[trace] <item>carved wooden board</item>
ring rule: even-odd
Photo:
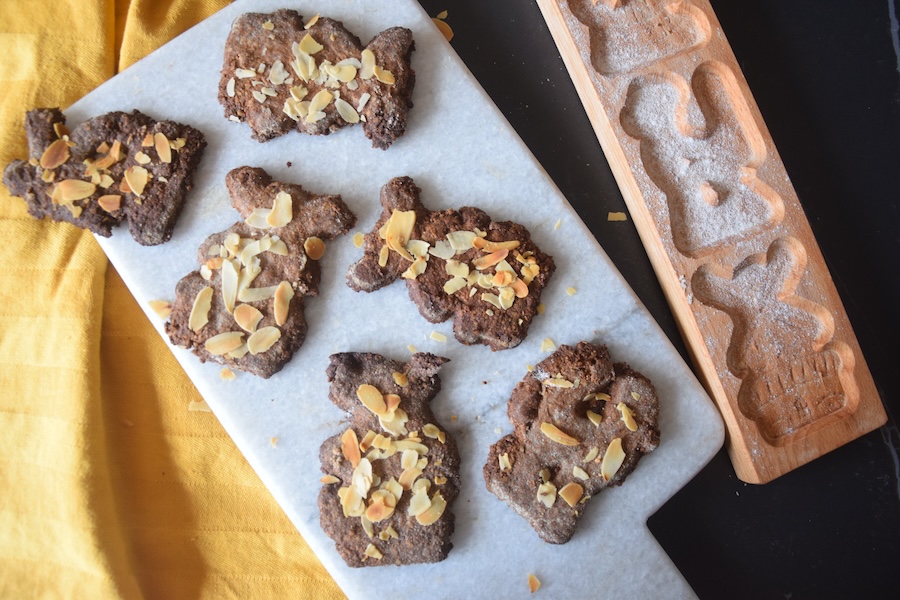
[[[738,477],[750,483],[765,483],[885,423],[886,417],[866,362],[794,189],[718,21],[707,0],[537,0],[586,109],[704,383],[721,410],[729,432],[728,449]]]

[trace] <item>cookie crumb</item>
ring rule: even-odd
[[[188,411],[195,412],[212,412],[211,408],[208,405],[204,400],[197,401],[191,400],[188,406]]]
[[[271,437],[269,441],[272,448],[276,448],[279,441],[279,437]]]
[[[220,372],[220,379],[224,381],[233,381],[236,377],[235,373],[228,368],[227,367],[223,367]]]
[[[533,574],[529,573],[528,576],[528,583],[530,594],[535,592],[541,587],[541,583],[537,577]]]

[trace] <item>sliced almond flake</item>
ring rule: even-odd
[[[388,261],[389,255],[389,249],[387,245],[383,245],[379,253],[378,265],[382,268],[386,266]]]
[[[560,217],[560,219],[558,219],[554,226],[554,230],[556,230],[560,228],[562,222]]]
[[[406,249],[407,244],[411,238],[416,222],[416,215],[415,211],[401,211],[394,209],[383,229],[384,236],[387,246],[395,251],[408,261],[413,262],[414,258]]]
[[[249,333],[254,333],[257,329],[258,323],[262,320],[263,314],[256,308],[248,304],[241,304],[234,309],[233,314],[236,323],[243,329]]]
[[[142,165],[150,164],[151,158],[146,153],[139,151],[134,156],[136,162]]]
[[[261,87],[260,90],[264,95],[271,97],[275,97],[277,96],[277,92],[274,88],[270,87]]]
[[[388,518],[393,514],[396,501],[391,493],[385,490],[378,490],[373,493],[371,503],[365,513],[365,518],[374,523],[382,521]],[[393,505],[392,506],[387,498],[393,499]]]
[[[234,75],[239,79],[243,79],[252,78],[256,76],[257,74],[255,70],[248,69],[242,68],[236,68]]]
[[[513,304],[515,299],[515,295],[514,291],[510,288],[501,288],[499,295],[499,300],[501,309],[508,310]]]
[[[210,281],[212,277],[212,269],[207,265],[205,264],[200,266],[199,272],[202,278],[207,281]]]
[[[473,261],[473,266],[479,270],[483,270],[497,264],[508,256],[509,251],[505,249],[501,249],[484,256],[479,257]]]
[[[103,189],[108,189],[114,182],[113,178],[107,174],[102,174],[98,186]],[[161,180],[164,178],[160,177],[159,179]]]
[[[344,458],[350,462],[354,469],[357,467],[361,459],[360,450],[357,435],[353,429],[348,429],[341,435],[341,450]]]
[[[191,400],[188,405],[188,411],[195,412],[212,412],[212,411],[208,404],[203,400],[197,401]]]
[[[207,323],[213,295],[213,289],[208,286],[201,289],[195,297],[189,317],[189,327],[193,332],[198,333]]]
[[[359,443],[359,447],[361,452],[365,452],[371,447],[376,436],[375,432],[369,429],[361,441]]]
[[[377,535],[383,541],[387,541],[390,539],[399,539],[399,536],[395,529],[391,526],[389,526]]]
[[[552,423],[546,422],[542,422],[540,428],[541,432],[549,439],[562,445],[569,446],[576,446],[580,444],[579,440],[565,433]]]
[[[325,48],[313,38],[311,34],[307,33],[299,44],[299,50],[309,55],[315,54]]]
[[[374,53],[369,49],[367,48],[361,51],[361,68],[358,76],[363,80],[370,80],[374,75],[374,69],[376,65],[376,58]]]
[[[470,270],[468,264],[451,259],[446,261],[445,269],[448,275],[465,278],[469,275]]]
[[[317,14],[310,18],[304,25],[304,29],[307,30],[314,26],[318,21],[320,17],[320,16],[317,12]]]
[[[574,465],[573,470],[573,476],[579,479],[584,480],[588,480],[590,477],[586,471],[580,467]]]
[[[56,135],[60,138],[67,136],[71,133],[68,127],[64,123],[60,122],[53,123],[53,128]]]
[[[386,411],[386,406],[383,396],[379,390],[370,384],[362,384],[357,389],[357,397],[370,411],[377,415],[383,415]]]
[[[510,462],[508,453],[505,453],[498,456],[499,467],[501,471],[507,471],[512,469],[511,462]]]
[[[320,478],[320,482],[324,484],[328,485],[340,482],[340,479],[333,475],[327,474]],[[277,439],[276,437],[272,439]]]
[[[602,415],[599,414],[589,409],[586,413],[587,418],[596,426],[599,427],[602,422]]]
[[[444,284],[443,288],[444,292],[451,295],[460,290],[466,287],[467,283],[466,279],[462,277],[453,277]]]
[[[521,242],[517,240],[513,240],[497,242],[488,241],[482,237],[478,237],[473,243],[474,247],[487,253],[491,253],[501,249],[514,250],[520,246]]]
[[[236,123],[240,123],[242,121],[241,120],[238,116],[234,115],[229,115],[228,118],[228,120]]]
[[[226,381],[233,381],[236,377],[235,373],[227,367],[223,367],[220,372],[219,376],[221,380]]]
[[[543,380],[544,384],[550,387],[567,388],[574,388],[574,383],[563,378],[554,377],[556,378],[550,378]]]
[[[447,234],[447,240],[453,249],[458,252],[464,252],[474,247],[473,244],[476,237],[477,237],[475,233],[470,231],[455,231]]]
[[[530,593],[536,592],[541,587],[541,583],[537,577],[533,574],[529,573],[528,576],[528,585]]]
[[[41,178],[43,182],[50,183],[55,179],[56,175],[54,171],[46,169],[42,173]]]
[[[170,302],[165,300],[152,300],[147,303],[157,316],[163,319],[167,318],[171,314],[172,310],[172,306]]]
[[[326,245],[324,241],[315,236],[307,238],[304,242],[304,250],[308,257],[313,260],[320,260],[324,254],[326,249]]]
[[[242,302],[257,302],[267,300],[273,298],[277,290],[277,286],[264,287],[248,288],[240,290],[238,294],[238,299]]]
[[[364,556],[370,558],[378,560],[383,558],[383,554],[373,544],[369,543],[364,552]]]
[[[255,208],[248,216],[245,220],[245,223],[257,229],[267,229],[272,226],[268,223],[268,219],[273,209],[259,208]]]
[[[59,182],[54,191],[54,195],[57,195],[57,204],[70,204],[75,201],[87,198],[93,194],[96,190],[96,186],[86,181],[73,179],[67,179]]]
[[[557,489],[555,485],[549,481],[547,481],[538,486],[536,498],[538,502],[542,503],[547,509],[552,508],[556,501]]]
[[[426,259],[422,257],[417,257],[409,267],[401,275],[403,278],[415,280],[420,275],[425,272],[427,265]]]
[[[226,309],[229,313],[233,312],[237,298],[238,286],[238,270],[233,260],[224,260],[221,272],[222,285],[221,285],[223,300]]]
[[[494,306],[499,309],[503,309],[502,308],[499,297],[495,294],[491,293],[481,293],[481,299],[486,302]]]
[[[614,438],[609,445],[604,454],[601,465],[601,474],[604,480],[608,481],[613,478],[623,463],[626,455],[622,447],[622,443],[621,438]]]
[[[396,436],[405,435],[409,432],[405,426],[408,421],[408,416],[404,410],[398,408],[393,414],[393,419],[388,423],[383,417],[379,415],[379,423],[384,430]]]
[[[422,513],[416,516],[416,520],[420,525],[427,526],[436,522],[442,515],[447,506],[446,502],[440,492],[436,492],[431,499],[431,505]]]
[[[401,372],[393,372],[392,376],[396,384],[401,387],[405,387],[409,384],[409,380],[407,375]]]
[[[417,466],[418,458],[419,458],[418,453],[414,450],[409,449],[403,451],[401,455],[401,466],[404,470],[414,468]]]
[[[288,256],[288,250],[286,245],[284,241],[280,239],[276,240],[273,240],[272,244],[267,251],[280,256]]]
[[[415,466],[404,470],[398,479],[398,483],[406,490],[411,489],[414,482],[421,474],[422,470]]]
[[[562,499],[571,507],[574,507],[583,496],[584,488],[579,484],[575,482],[570,482],[557,492]]]
[[[439,240],[428,250],[429,254],[436,257],[446,260],[450,259],[455,255],[456,251],[450,243],[449,241]]]
[[[371,97],[370,93],[365,92],[360,96],[356,109],[357,113],[361,113],[366,106],[369,101]]]
[[[556,346],[554,342],[549,338],[545,338],[542,342],[541,347],[541,351],[544,352],[552,351],[556,350]]]
[[[536,278],[540,271],[539,267],[535,264],[530,264],[532,265],[527,265],[522,268],[522,278],[525,283],[529,284]]]
[[[510,285],[510,287],[513,291],[516,298],[524,298],[528,296],[529,290],[527,286],[523,280],[516,278]]]
[[[409,506],[407,510],[407,515],[417,517],[430,508],[432,502],[428,495],[428,490],[423,487],[419,487],[411,497]]]
[[[171,163],[172,159],[172,149],[169,141],[165,134],[161,132],[154,133],[154,146],[159,158],[162,163]]]
[[[281,331],[276,327],[272,326],[268,326],[260,329],[253,333],[247,341],[247,346],[250,353],[254,355],[262,353],[270,349],[281,337]]]
[[[384,398],[387,412],[394,412],[400,404],[400,396],[396,394],[389,393],[384,395]]]
[[[277,287],[274,297],[274,314],[277,325],[281,326],[286,322],[289,311],[291,301],[294,295],[294,291],[290,284],[286,281],[282,281]]]
[[[620,402],[616,407],[621,414],[621,419],[628,430],[634,432],[638,430],[637,424],[634,418],[634,411],[623,402]]]
[[[39,162],[40,166],[45,169],[54,169],[62,165],[69,159],[70,155],[66,140],[62,139],[57,139],[49,145],[43,152]]]
[[[389,85],[394,85],[395,81],[395,77],[390,71],[382,68],[376,64],[373,68],[373,73],[376,79],[382,83]]]
[[[226,87],[226,93],[228,97],[235,97],[235,78],[233,77],[228,80]]]
[[[245,342],[240,347],[230,352],[228,352],[228,356],[234,359],[238,360],[242,358],[249,352],[248,348]]]
[[[591,447],[590,449],[583,459],[583,463],[588,463],[598,457],[599,451],[599,447]]]
[[[83,210],[81,206],[76,205],[72,204],[67,204],[63,205],[72,213],[73,217],[78,218],[81,214]]]
[[[274,85],[282,85],[289,76],[289,72],[285,69],[281,60],[276,60],[272,65],[268,75],[269,81]]]
[[[173,140],[170,140],[170,144],[172,149],[177,151],[184,147],[186,143],[186,138],[182,137],[179,137]]]
[[[149,174],[147,170],[140,166],[132,166],[125,170],[124,177],[132,193],[139,197],[143,194],[144,190],[149,178]]]
[[[516,278],[515,274],[510,272],[497,269],[494,275],[493,280],[493,285],[496,287],[506,287],[511,285]]]
[[[260,104],[265,103],[266,99],[266,95],[261,92],[262,91],[256,90],[252,90],[251,93],[254,99],[256,99]]]
[[[441,333],[436,331],[432,331],[429,337],[433,340],[442,343],[447,341],[447,336]]]
[[[243,343],[243,332],[230,331],[218,334],[206,340],[204,344],[205,349],[210,353],[214,355],[223,355],[239,348]]]
[[[408,252],[415,257],[420,257],[427,260],[429,255],[428,252],[430,245],[426,242],[422,240],[409,240],[406,246]]]

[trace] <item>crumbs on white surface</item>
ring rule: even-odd
[[[537,314],[541,315],[544,314],[546,307],[544,303],[539,303],[537,307]]]
[[[279,441],[279,437],[271,437],[269,441],[272,448],[276,448]]]
[[[553,351],[557,348],[553,340],[549,338],[545,338],[541,344],[541,351],[544,352]]]
[[[414,345],[410,344],[407,347],[410,353],[414,354],[418,352],[416,347]]]
[[[576,289],[573,287],[568,287],[566,291],[567,295],[572,296],[574,296],[576,292]]]
[[[219,376],[221,380],[226,381],[231,381],[236,378],[236,374],[232,370],[227,367],[223,367],[220,372]]]
[[[447,341],[447,336],[437,331],[432,331],[429,337],[433,340],[439,342],[443,343]]]
[[[172,310],[172,307],[170,302],[166,300],[152,300],[148,302],[148,304],[155,314],[161,318],[166,319],[170,314]]]
[[[557,220],[554,226],[554,230],[560,229],[562,222],[561,218]]]
[[[188,406],[188,410],[194,412],[212,412],[211,408],[208,405],[205,400],[195,401],[196,400],[191,400]]]
[[[528,584],[530,593],[534,593],[540,588],[541,584],[540,580],[533,574],[529,572],[528,577]]]

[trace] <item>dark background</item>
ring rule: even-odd
[[[890,10],[897,12],[897,0],[758,0],[751,2],[713,0],[713,6],[748,81],[822,249],[889,414],[888,425],[764,486],[748,485],[737,479],[724,450],[648,522],[651,530],[700,598],[900,598],[900,484],[897,457],[900,441],[895,416],[900,416],[900,353],[898,349],[900,291],[900,74],[892,40]],[[684,345],[632,223],[607,223],[607,212],[627,209],[537,5],[526,1],[419,0],[431,17],[446,9],[455,35],[451,44],[589,227],[626,279],[685,357]]]

